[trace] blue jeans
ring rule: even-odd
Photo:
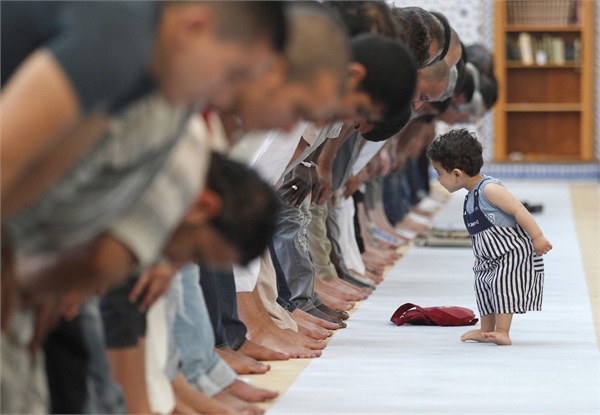
[[[315,272],[311,261],[306,238],[307,227],[311,219],[308,198],[298,208],[288,205],[280,199],[280,206],[277,216],[277,226],[273,241],[273,248],[282,271],[291,292],[291,298],[298,307],[305,311],[309,311],[315,307],[314,300],[316,296],[314,289]]]
[[[239,318],[237,310],[237,300],[234,274],[232,269],[224,270],[220,270],[207,266],[200,266],[200,286],[202,290],[212,325],[216,348],[223,348],[227,347],[238,351],[246,341],[247,327]]]
[[[221,391],[236,380],[237,375],[214,351],[214,335],[203,295],[199,285],[200,279],[199,266],[192,264],[181,269],[180,287],[175,287],[179,294],[180,305],[177,309],[174,328],[174,337],[181,361],[181,369],[190,384],[208,396],[212,396]]]

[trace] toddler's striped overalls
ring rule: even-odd
[[[542,257],[536,256],[531,240],[523,228],[518,224],[513,227],[504,227],[493,225],[479,207],[479,190],[484,182],[490,179],[483,179],[473,192],[474,202],[474,209],[472,213],[467,213],[467,202],[469,195],[465,197],[463,212],[464,221],[471,238],[475,260],[474,270],[475,278],[474,284],[479,311],[482,316],[487,314],[522,313],[541,310],[543,289],[544,269]]]

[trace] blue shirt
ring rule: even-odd
[[[482,179],[477,184],[469,193],[466,209],[468,213],[472,213],[474,208],[474,191],[484,179],[486,182],[482,184],[479,190],[479,205],[480,209],[486,216],[491,223],[497,226],[506,227],[513,227],[517,224],[516,220],[513,216],[506,213],[490,202],[486,197],[484,191],[485,186],[490,183],[495,183],[506,188],[501,182],[501,181],[490,176],[482,175]]]

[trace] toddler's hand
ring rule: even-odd
[[[543,235],[542,235],[532,240],[534,248],[536,255],[540,256],[545,254],[549,252],[552,248],[552,246],[545,236]]]

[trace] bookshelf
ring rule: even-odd
[[[495,111],[495,160],[501,162],[588,162],[594,160],[594,0],[496,0],[494,4],[495,10],[495,41],[494,50],[495,68],[499,86],[499,96]]]

